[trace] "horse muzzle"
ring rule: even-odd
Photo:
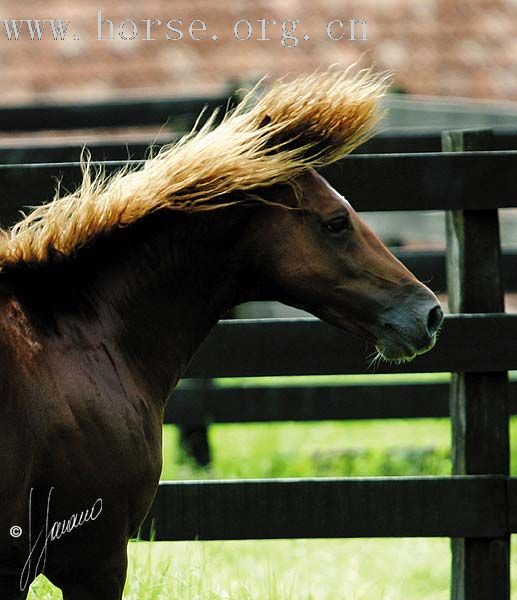
[[[438,333],[443,321],[443,310],[434,297],[421,304],[411,305],[404,303],[396,309],[389,311],[382,320],[376,344],[376,348],[383,358],[389,361],[410,361],[418,355],[422,354],[432,349],[436,342]]]

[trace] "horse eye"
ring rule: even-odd
[[[340,233],[349,229],[350,229],[350,221],[347,216],[339,216],[332,219],[324,223],[324,227],[328,230],[333,233]]]

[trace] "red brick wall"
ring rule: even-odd
[[[308,71],[334,63],[348,64],[368,50],[364,60],[395,71],[398,85],[412,93],[466,96],[517,100],[517,0],[350,0],[346,2],[334,0],[231,0],[216,2],[212,0],[149,0],[145,2],[134,0],[3,0],[0,9],[0,84],[3,102],[31,100],[36,97],[57,96],[75,99],[146,93],[169,95],[207,94],[217,92],[230,80],[250,80],[267,73],[280,75],[286,72]],[[139,19],[151,18],[163,20],[181,18],[185,24],[196,18],[205,20],[209,28],[207,38],[217,31],[218,41],[165,41],[165,27],[155,30],[156,41],[132,40],[97,41],[97,8],[101,8],[104,16],[118,23],[125,18]],[[243,18],[253,21],[260,18],[300,19],[299,32],[312,35],[309,41],[300,40],[296,48],[281,47],[279,31],[270,33],[271,41],[248,40],[240,42],[233,37],[232,23]],[[25,29],[19,41],[6,41],[3,18],[68,18],[79,40],[70,35],[65,41],[54,41],[45,36],[44,41],[30,41]],[[351,18],[366,18],[368,41],[331,41],[326,37],[325,26],[332,18],[346,21]],[[140,35],[145,38],[145,24],[140,24]]]

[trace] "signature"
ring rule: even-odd
[[[51,487],[48,494],[47,500],[45,524],[42,528],[34,541],[32,539],[32,500],[33,488],[31,488],[29,498],[29,554],[23,568],[20,578],[20,590],[24,591],[31,580],[30,577],[32,571],[36,574],[43,571],[45,566],[48,547],[48,543],[57,540],[90,521],[94,521],[98,518],[102,511],[102,499],[98,498],[93,504],[91,508],[78,513],[74,513],[67,519],[56,521],[50,526],[50,508],[51,498],[54,487]],[[32,568],[35,560],[34,571]]]

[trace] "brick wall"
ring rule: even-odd
[[[230,81],[255,79],[266,73],[278,74],[307,71],[333,63],[349,64],[367,50],[363,60],[395,71],[397,84],[410,93],[517,100],[517,0],[347,0],[314,0],[310,3],[299,0],[229,0],[218,2],[211,0],[147,0],[73,0],[4,0],[0,5],[0,84],[3,102],[18,102],[57,96],[72,99],[88,99],[124,94],[190,95],[216,93]],[[233,37],[232,24],[239,19],[257,20],[261,18],[278,19],[300,19],[299,34],[310,33],[310,41],[301,40],[296,48],[282,48],[278,27],[270,31],[271,41],[238,41]],[[17,42],[6,40],[4,18],[59,18],[71,20],[73,32],[65,41],[54,41],[45,35],[43,41],[30,41],[25,29]],[[206,40],[197,42],[186,39],[171,42],[165,39],[166,27],[153,28],[155,41],[144,41],[146,26],[140,21],[147,18],[166,20],[181,18],[185,24],[196,18],[205,20],[209,28]],[[368,41],[330,41],[326,35],[326,23],[334,18],[346,22],[352,18],[367,20]],[[115,23],[115,41],[97,41],[97,8]],[[117,25],[129,17],[139,23],[139,38],[125,41],[118,36]],[[218,41],[211,41],[212,32],[217,32]],[[125,36],[131,35],[132,27],[126,27]],[[105,26],[105,37],[110,30]]]

